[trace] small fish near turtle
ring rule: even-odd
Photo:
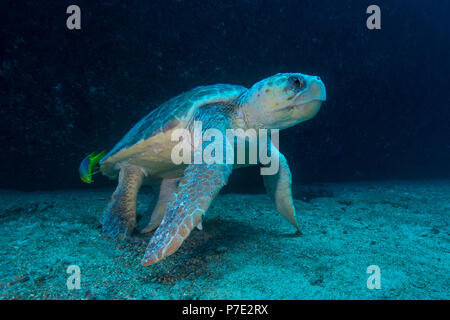
[[[238,85],[220,84],[198,87],[172,98],[151,112],[134,126],[113,148],[109,153],[99,159],[92,155],[99,164],[101,173],[113,179],[118,179],[118,184],[103,214],[102,225],[102,232],[112,238],[123,238],[131,234],[136,226],[136,212],[138,191],[143,184],[159,188],[159,196],[148,225],[139,232],[146,233],[156,230],[149,243],[142,261],[143,266],[149,266],[175,253],[195,227],[202,229],[202,220],[212,201],[226,183],[232,171],[242,165],[219,163],[174,164],[170,154],[177,142],[171,139],[172,133],[178,129],[186,129],[192,132],[195,120],[204,123],[204,128],[215,128],[224,133],[228,129],[284,129],[310,119],[316,115],[326,98],[326,88],[319,77],[295,73],[281,73],[257,82],[249,89]],[[266,190],[274,201],[278,212],[284,217],[299,231],[296,219],[291,187],[291,173],[285,157],[269,139],[270,150],[278,155],[279,169],[275,175],[263,175]],[[92,181],[92,175],[86,174],[86,182]]]

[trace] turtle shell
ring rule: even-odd
[[[170,170],[171,164],[170,156],[172,147],[178,142],[171,142],[171,134],[173,130],[180,128],[186,128],[189,121],[198,109],[205,105],[216,103],[226,102],[234,100],[248,89],[239,85],[219,84],[207,86],[201,86],[181,94],[167,101],[152,111],[135,125],[113,148],[100,162],[100,168],[103,174],[112,177],[117,175],[118,168],[117,164],[124,162],[140,166],[149,170],[150,174],[162,171]]]

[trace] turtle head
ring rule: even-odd
[[[319,77],[306,75],[298,73],[281,73],[265,79],[257,83],[250,88],[241,102],[248,126],[254,128],[283,129],[313,118],[319,110],[321,105],[326,99],[326,89]]]

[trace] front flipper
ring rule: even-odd
[[[122,238],[131,233],[136,225],[136,216],[137,196],[144,177],[144,172],[140,167],[132,166],[123,166],[120,170],[118,182],[118,185],[103,215],[102,226],[102,232],[113,238]]]
[[[204,157],[203,151],[207,145],[207,138],[199,148],[194,139],[194,158],[203,159],[202,163],[191,164],[185,169],[184,174],[179,183],[176,192],[172,194],[166,208],[163,220],[150,241],[141,264],[145,266],[151,265],[174,253],[181,245],[195,227],[202,228],[201,224],[203,216],[209,207],[212,201],[226,183],[232,171],[232,165],[223,161],[207,161]],[[212,105],[198,110],[189,126],[195,137],[195,131],[196,121],[201,121],[204,130],[211,128],[216,129],[222,133],[222,137],[226,137],[225,131],[229,124],[225,106],[220,105],[212,106]],[[225,138],[223,147],[227,150],[231,147]],[[220,160],[218,153],[216,160]]]
[[[232,166],[224,164],[191,164],[185,171],[185,176],[181,179],[176,193],[174,193],[168,205],[162,222],[149,243],[144,257],[141,263],[145,266],[151,265],[174,253],[188,236],[193,228],[197,227],[202,223],[202,218],[212,201],[226,183],[232,170]]]
[[[278,212],[284,217],[301,233],[295,217],[295,209],[292,196],[291,185],[291,173],[286,159],[272,143],[271,146],[271,152],[278,152],[279,164],[279,171],[274,175],[263,175],[264,184],[267,191],[270,196],[275,202]]]

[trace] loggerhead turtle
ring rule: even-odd
[[[219,84],[195,88],[171,99],[152,111],[131,129],[100,162],[100,169],[103,174],[112,178],[118,178],[118,185],[103,214],[102,231],[112,238],[123,237],[130,234],[136,226],[136,211],[138,191],[142,184],[159,186],[159,196],[149,223],[141,232],[146,233],[157,228],[147,247],[142,263],[145,266],[149,266],[174,253],[195,227],[202,229],[202,219],[211,202],[226,183],[234,165],[217,163],[205,164],[175,165],[171,158],[172,148],[178,143],[171,140],[172,131],[179,128],[192,130],[194,120],[203,122],[203,129],[214,128],[223,131],[230,128],[255,129],[285,129],[315,116],[326,97],[325,86],[319,77],[295,73],[281,73],[265,79],[255,84],[249,89],[236,85]],[[275,203],[278,212],[298,229],[291,191],[291,174],[285,158],[272,143],[271,152],[277,152],[279,157],[279,169],[276,175],[263,175],[265,187]]]

